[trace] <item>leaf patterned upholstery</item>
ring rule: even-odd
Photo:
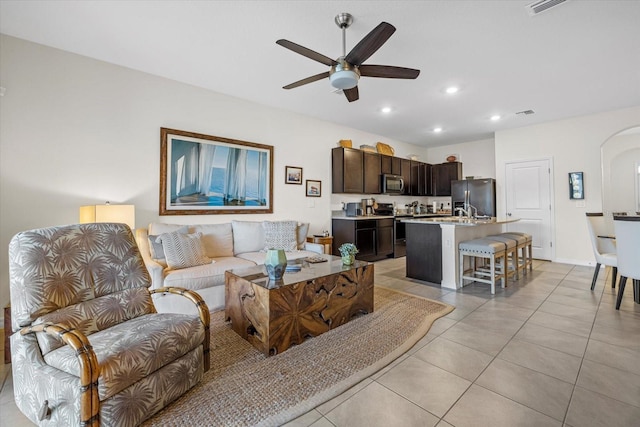
[[[200,381],[208,364],[209,316],[205,305],[201,306],[200,317],[156,312],[149,291],[151,280],[130,229],[126,225],[101,223],[53,227],[19,233],[12,239],[9,248],[9,257],[12,322],[12,364],[16,405],[35,423],[41,425],[137,425]],[[63,342],[57,333],[31,332],[47,324],[59,325],[62,331],[74,331],[73,336],[85,336],[89,345],[77,349]],[[91,354],[97,365],[96,371],[87,372],[79,353]],[[38,412],[46,399],[51,412],[49,419],[38,420]],[[96,383],[82,383],[83,379],[98,374]],[[82,400],[85,393],[91,393],[95,398]]]

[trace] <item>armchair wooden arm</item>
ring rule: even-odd
[[[163,293],[167,293],[180,295],[190,300],[195,305],[199,312],[200,319],[204,326],[205,330],[205,338],[203,344],[204,372],[208,371],[210,367],[210,359],[209,355],[210,349],[210,313],[208,307],[202,298],[198,293],[179,287],[162,287],[160,288],[150,290],[150,294]]]
[[[98,393],[98,380],[100,373],[97,358],[87,337],[78,330],[68,329],[62,325],[50,323],[43,323],[23,328],[19,331],[21,335],[25,335],[33,333],[45,333],[58,339],[68,345],[74,350],[79,362],[80,370],[80,388],[81,392],[80,401],[80,426],[86,426],[99,427],[100,423],[99,417],[100,403]]]

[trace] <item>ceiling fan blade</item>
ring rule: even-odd
[[[290,89],[294,88],[310,83],[329,77],[329,73],[327,70],[326,72],[320,73],[316,75],[308,77],[290,84],[283,87],[283,89]]]
[[[354,88],[342,90],[349,102],[357,101],[359,98],[359,93],[358,88],[356,85]]]
[[[284,39],[276,40],[276,43],[299,54],[321,63],[330,66],[336,65],[338,63],[336,61],[326,56],[307,48],[292,42]]]
[[[345,59],[347,62],[355,66],[359,66],[378,50],[391,36],[396,30],[394,26],[386,22],[382,22],[361,40],[348,54]]]
[[[408,68],[382,65],[360,65],[359,70],[361,76],[386,78],[409,79],[416,79],[420,73],[420,70]]]

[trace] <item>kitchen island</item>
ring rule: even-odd
[[[406,225],[406,240],[407,244],[406,267],[407,277],[439,284],[442,288],[457,289],[461,287],[459,276],[459,257],[458,246],[460,242],[502,233],[505,224],[517,221],[517,219],[499,220],[495,218],[485,219],[471,219],[464,217],[445,217],[443,218],[409,218],[402,220]]]

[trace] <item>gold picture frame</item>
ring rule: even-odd
[[[260,213],[273,213],[273,146],[161,127],[160,189],[159,206],[159,215],[253,214]]]

